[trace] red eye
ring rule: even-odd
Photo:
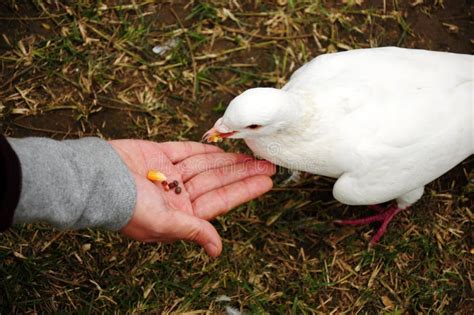
[[[257,124],[253,124],[246,127],[248,129],[257,129],[261,127],[262,126]]]

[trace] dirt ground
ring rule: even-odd
[[[403,45],[403,47],[471,54],[473,50],[473,30],[471,26],[472,8],[467,1],[448,1],[439,6],[425,5],[412,5],[417,1],[398,1],[397,10],[411,29],[406,31],[400,29],[399,22],[394,19],[383,19],[367,33],[357,34],[357,40],[365,41],[369,46],[375,42],[378,46]],[[15,119],[22,121],[2,120],[2,126],[6,133],[16,136],[60,136],[61,134],[74,136],[73,130],[82,129],[77,135],[97,134],[98,130],[107,138],[122,138],[138,136],[135,130],[127,123],[131,113],[107,109],[106,105],[93,117],[87,127],[77,122],[70,110],[57,110],[45,113],[40,112]],[[8,3],[2,3],[0,7],[1,14],[9,19],[0,19],[0,28],[4,34],[8,34],[9,40],[14,43],[20,40],[46,40],[51,36],[59,35],[52,24],[47,20],[22,20],[14,17],[35,16],[39,13],[34,6],[22,3],[17,5],[18,9],[14,11]],[[190,138],[198,140],[201,134],[220,113],[211,113],[210,117],[201,115],[201,110],[208,111],[214,106],[216,99],[204,98],[199,105],[199,112],[194,107],[188,108],[190,117],[198,119],[200,126],[193,126]],[[189,5],[185,8],[187,1],[173,1],[171,5],[165,2],[157,11],[154,17],[158,25],[165,26],[174,22],[175,18],[169,11],[168,6],[173,8],[183,18],[189,15],[191,10]],[[239,53],[230,60],[237,62],[248,60],[257,61],[260,71],[270,72],[274,66],[267,52],[258,52],[256,56],[254,51],[250,50]],[[16,69],[2,63],[2,95],[8,94],[8,89],[13,90],[15,81],[25,79],[25,74],[17,74]],[[383,0],[362,1],[362,9],[389,11],[394,9],[388,0],[384,9]],[[219,95],[214,96],[224,105],[242,90],[231,86]],[[232,46],[223,41],[217,41],[212,48],[216,50],[225,49]],[[337,9],[345,1],[326,1],[327,7]],[[0,51],[6,51],[10,49],[4,38],[0,38]],[[343,29],[339,31],[341,37],[355,35]],[[72,88],[70,83],[65,86],[53,86],[59,90]],[[247,9],[252,10],[252,5],[243,5],[243,10]],[[310,52],[313,57],[319,55],[318,51]],[[167,99],[173,105],[178,106],[178,102]],[[87,103],[92,101],[86,97],[82,102]],[[314,43],[309,43],[308,47],[315,49]],[[366,19],[364,15],[353,19]],[[224,74],[220,79],[225,80]]]
[[[154,140],[200,140],[201,136],[223,112],[231,99],[248,88],[259,86],[282,86],[295,69],[319,54],[358,48],[395,46],[472,54],[474,46],[473,5],[469,0],[423,0],[219,1],[8,1],[0,3],[0,126],[4,134],[14,137],[43,136],[59,139],[98,136],[108,139],[135,138]],[[182,243],[170,245],[145,245],[125,239],[116,234],[97,230],[61,232],[42,224],[17,227],[0,236],[0,313],[73,312],[143,312],[207,314],[222,313],[229,304],[247,314],[379,313],[394,314],[436,313],[467,314],[473,309],[473,215],[474,161],[471,157],[428,186],[424,197],[411,210],[399,215],[378,247],[369,251],[366,246],[377,227],[339,228],[330,223],[335,219],[360,217],[369,212],[364,207],[348,207],[335,202],[331,194],[332,180],[324,177],[309,178],[295,187],[276,187],[268,195],[235,210],[214,222],[224,239],[224,254],[217,260],[208,259],[196,246]],[[176,39],[176,46],[163,56],[156,56],[151,48]],[[249,152],[240,141],[221,144],[228,150]],[[231,302],[220,302],[218,296],[230,296]]]

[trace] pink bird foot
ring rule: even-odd
[[[369,209],[374,210],[379,214],[359,219],[351,220],[339,220],[333,221],[337,224],[344,225],[364,225],[369,224],[373,222],[381,222],[382,224],[374,236],[369,243],[369,247],[373,247],[380,239],[386,231],[389,223],[399,212],[403,210],[394,204],[385,209],[377,205],[369,206]]]

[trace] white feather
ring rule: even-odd
[[[230,306],[226,306],[225,308],[227,315],[241,315],[242,313],[236,308]]]

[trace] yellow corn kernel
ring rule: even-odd
[[[209,137],[208,141],[213,143],[220,142],[223,140],[219,135],[213,135]]]
[[[166,180],[167,179],[166,176],[162,173],[156,170],[150,170],[149,172],[148,170],[147,178],[152,181],[157,181],[162,182]]]

